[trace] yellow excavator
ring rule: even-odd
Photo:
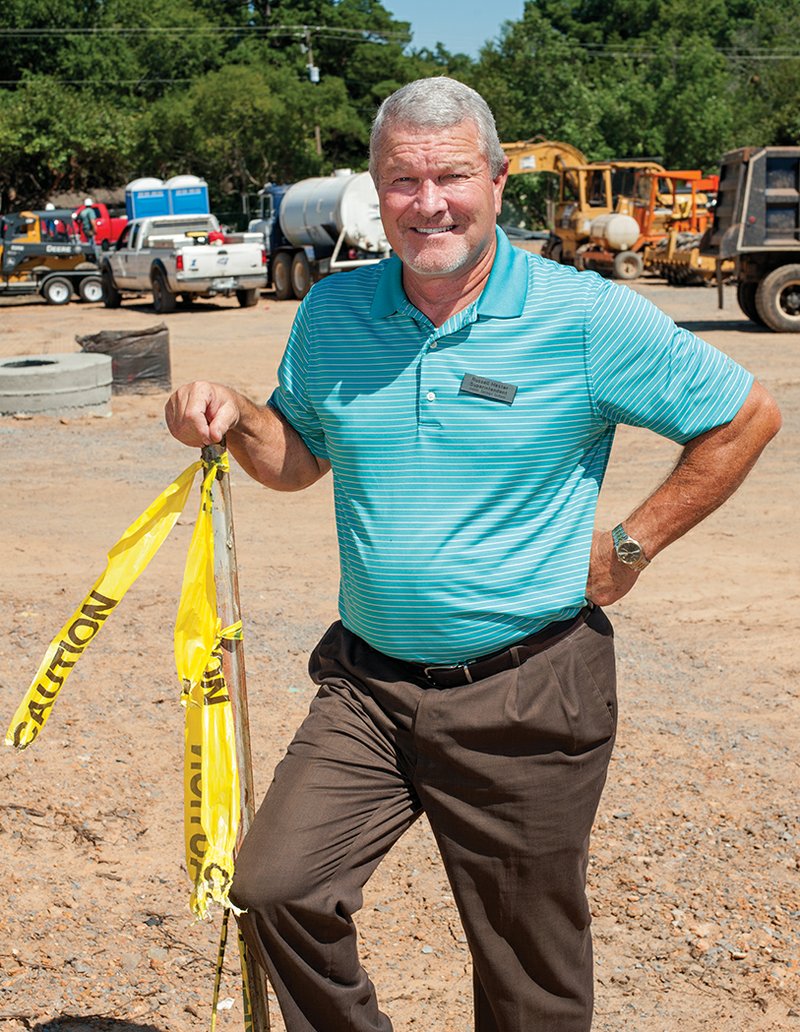
[[[601,251],[609,256],[609,270],[616,279],[635,279],[642,271],[642,257],[633,248],[640,236],[640,229],[634,218],[620,209],[620,199],[630,195],[636,172],[645,169],[652,173],[664,171],[660,164],[651,160],[611,161],[590,162],[582,152],[571,144],[539,138],[501,144],[509,160],[509,174],[551,172],[559,177],[559,189],[550,236],[542,250],[542,255],[564,263],[583,267],[582,255],[590,246],[595,254]]]
[[[559,173],[565,168],[586,165],[589,161],[579,149],[570,144],[538,137],[527,140],[501,144],[502,148],[509,160],[509,174],[548,172]]]

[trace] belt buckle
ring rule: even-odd
[[[470,683],[471,679],[468,672],[469,663],[458,663],[447,665],[433,665],[423,667],[423,674],[426,679],[432,683],[437,684],[432,674],[439,673],[448,673],[460,671],[464,671],[466,683]]]

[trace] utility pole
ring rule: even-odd
[[[314,84],[318,84],[320,80],[320,74],[319,69],[314,63],[311,35],[310,30],[308,26],[304,26],[305,36],[305,44],[307,59],[307,69],[310,82]],[[319,124],[315,124],[314,131],[315,137],[316,151],[318,156],[322,155],[321,135]]]

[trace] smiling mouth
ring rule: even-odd
[[[434,235],[446,233],[454,230],[457,226],[451,225],[452,226],[432,227],[427,228],[423,227],[414,227],[415,232],[425,235]]]

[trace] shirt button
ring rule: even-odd
[[[438,346],[438,342],[433,340],[430,344],[430,348],[431,350],[435,350]]]
[[[430,391],[426,394],[426,398],[428,401],[432,401],[436,399],[436,395],[434,391]]]

